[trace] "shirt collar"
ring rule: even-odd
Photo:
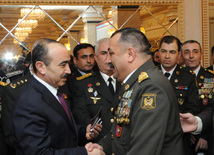
[[[131,76],[137,69],[136,69],[128,75],[124,80],[123,83],[126,83]]]
[[[174,71],[177,66],[176,64],[175,66],[172,70],[168,71],[166,71],[162,65],[161,63],[161,67],[163,74],[167,73],[165,72],[170,73],[170,76],[167,78],[170,79]]]
[[[107,85],[108,85],[109,82],[108,79],[110,77],[112,78],[112,83],[116,83],[116,79],[112,76],[114,75],[110,76],[109,76],[106,74],[100,71],[100,73]]]
[[[199,66],[194,72],[197,78],[197,76],[201,67],[200,64]]]

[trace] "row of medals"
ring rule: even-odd
[[[212,99],[214,92],[214,85],[213,80],[214,78],[205,78],[204,81],[204,83],[200,90],[199,89],[200,98],[205,99],[203,98],[208,98]]]
[[[133,90],[128,90],[130,91],[126,91],[123,95],[121,99],[115,112],[116,118],[117,118],[116,120],[117,124],[121,124],[128,125],[130,121],[129,118],[130,111],[132,100],[130,99],[132,94]]]

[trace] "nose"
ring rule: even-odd
[[[92,58],[88,56],[87,58],[87,62],[91,62],[91,60]]]
[[[108,53],[106,57],[106,59],[107,63],[111,63],[112,62],[111,59],[109,52]]]
[[[192,51],[189,53],[189,57],[192,58],[194,57],[194,55]]]
[[[168,52],[166,52],[165,57],[168,58],[170,57],[170,53]]]
[[[65,67],[65,73],[67,74],[71,74],[71,72],[68,62]]]

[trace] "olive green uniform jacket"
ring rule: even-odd
[[[174,92],[170,83],[168,80],[157,67],[155,67],[152,61],[149,60],[136,70],[122,87],[119,93],[119,97],[116,98],[114,102],[116,104],[114,108],[114,118],[110,121],[113,122],[111,132],[112,130],[112,134],[107,136],[99,142],[103,147],[106,154],[127,155],[143,155],[141,154],[150,155],[183,155],[182,131],[180,123],[177,102]]]

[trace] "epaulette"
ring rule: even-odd
[[[14,83],[10,83],[10,87],[14,89],[18,87],[23,84],[28,82],[28,79],[25,79],[18,81]]]
[[[87,73],[89,74],[86,74],[76,78],[78,80],[82,80],[92,75],[92,73]]]
[[[214,71],[212,70],[207,70],[211,73],[214,74]]]
[[[8,83],[0,81],[0,85],[2,86],[6,86]]]
[[[141,82],[149,77],[147,73],[145,72],[141,72],[139,76],[138,77],[138,82],[141,83]]]
[[[195,74],[191,69],[184,67],[180,66],[180,69],[190,73],[190,74],[195,75]]]
[[[6,74],[7,77],[9,78],[16,75],[22,74],[23,71],[22,70],[18,70],[18,71],[11,72]]]

